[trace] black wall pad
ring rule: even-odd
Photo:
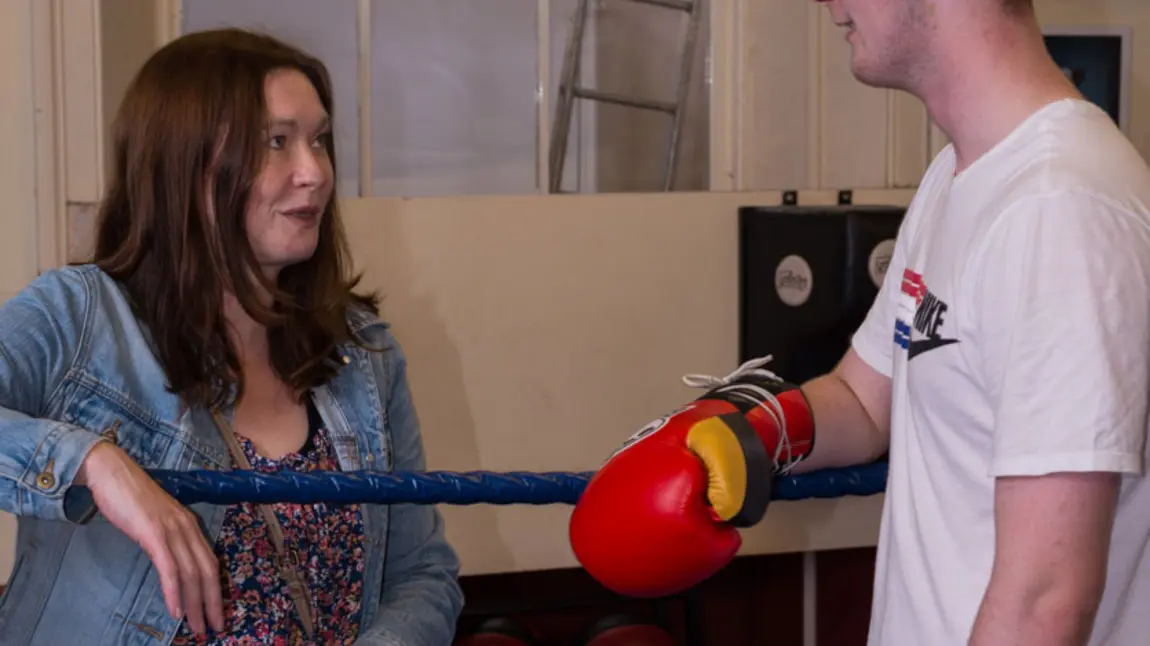
[[[852,335],[864,319],[876,297],[906,208],[895,206],[841,205],[833,206],[747,206],[739,208],[739,362],[769,354],[775,359],[766,367],[790,382],[799,383],[829,371],[847,350]]]

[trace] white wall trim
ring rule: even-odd
[[[94,142],[95,150],[94,180],[96,184],[96,202],[104,191],[106,163],[105,148],[106,143],[105,114],[103,96],[104,92],[103,73],[104,68],[103,49],[103,30],[101,26],[101,0],[90,0],[92,7],[93,41],[93,64],[92,77],[96,93],[94,97],[93,116],[96,125]]]
[[[550,149],[551,101],[550,88],[551,72],[550,68],[551,54],[551,0],[537,0],[536,17],[537,48],[536,53],[537,66],[536,109],[536,193],[547,193],[549,189],[550,165]]]
[[[598,193],[599,168],[598,163],[599,137],[597,128],[598,102],[585,101],[577,101],[573,110],[574,116],[572,121],[577,132],[575,139],[578,143],[576,154],[578,173],[575,179],[575,190],[582,193]],[[598,68],[599,46],[583,47],[579,82],[590,87],[594,87],[599,77]],[[592,3],[584,34],[585,42],[599,43],[599,22],[603,7],[601,3]]]
[[[743,116],[746,99],[743,92],[747,43],[743,39],[743,19],[746,7],[745,0],[720,0],[710,2],[707,8],[710,14],[709,52],[706,68],[707,85],[709,94],[709,166],[710,170],[709,191],[734,191],[744,189],[741,138],[739,134],[743,129]]]
[[[0,163],[0,188],[5,198],[5,212],[0,218],[4,226],[4,235],[0,241],[0,292],[16,292],[39,272],[37,215],[39,207],[36,182],[39,171],[35,125],[36,120],[35,83],[36,64],[35,55],[36,38],[33,29],[37,0],[6,0],[0,13],[0,74],[6,94],[4,116],[0,121],[0,136],[9,146],[7,161]]]
[[[38,273],[66,263],[68,238],[65,215],[65,199],[63,181],[66,153],[63,136],[63,116],[60,103],[62,88],[61,59],[61,24],[58,18],[62,9],[61,0],[41,1],[32,2],[31,29],[33,50],[32,71],[34,114],[33,135],[35,142],[37,265]]]
[[[159,46],[163,46],[179,36],[182,30],[182,5],[181,0],[153,0],[156,4],[156,41]]]
[[[812,188],[822,188],[822,170],[825,165],[824,160],[825,152],[823,126],[826,120],[825,107],[822,99],[826,68],[822,53],[822,24],[824,20],[823,7],[811,2],[808,6],[808,79],[808,104],[816,116],[808,121],[808,173],[806,185]]]
[[[373,166],[372,105],[372,0],[359,0],[357,10],[357,91],[358,147],[359,178],[357,194],[361,197],[369,197],[373,195],[374,171]]]
[[[62,79],[62,90],[58,98],[63,118],[65,200],[71,202],[97,202],[102,189],[105,159],[103,153],[104,128],[102,103],[101,76],[102,59],[101,55],[98,0],[66,0],[57,5],[61,64],[58,71]]]

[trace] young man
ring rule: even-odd
[[[900,89],[919,97],[952,142],[930,166],[904,221],[885,283],[845,357],[832,373],[796,389],[751,366],[719,381],[707,396],[645,430],[612,457],[593,480],[572,519],[572,546],[588,570],[606,584],[631,594],[661,593],[699,580],[727,561],[738,544],[726,519],[754,523],[763,509],[755,507],[756,458],[742,435],[743,456],[713,431],[717,400],[733,402],[762,442],[770,474],[865,463],[889,451],[889,480],[881,528],[869,644],[873,646],[1125,645],[1144,642],[1150,630],[1150,484],[1142,477],[1147,447],[1150,346],[1150,169],[1108,116],[1081,97],[1048,55],[1029,0],[815,0],[825,4],[852,47],[852,68],[858,80],[873,86]],[[737,437],[743,417],[722,419]],[[691,501],[706,487],[707,513]]]

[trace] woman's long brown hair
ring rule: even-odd
[[[339,364],[332,359],[336,345],[354,339],[347,323],[347,308],[361,304],[377,312],[377,297],[352,292],[359,279],[350,275],[349,251],[334,195],[321,220],[317,250],[309,260],[282,270],[276,284],[270,284],[259,269],[245,231],[245,212],[254,181],[263,165],[267,116],[264,89],[268,74],[279,69],[297,69],[311,81],[329,115],[333,114],[331,82],[325,66],[318,60],[272,37],[235,29],[222,29],[185,35],[160,49],[146,62],[129,87],[114,122],[112,171],[98,219],[93,262],[124,286],[166,372],[169,390],[181,396],[187,405],[220,406],[243,393],[242,372],[224,320],[224,295],[230,291],[255,320],[268,327],[271,363],[279,376],[299,393],[332,377]],[[327,146],[334,170],[335,145],[329,136]]]

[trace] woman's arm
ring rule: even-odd
[[[223,627],[222,602],[215,557],[192,512],[177,503],[123,451],[97,433],[78,426],[41,417],[45,415],[53,395],[73,366],[87,322],[92,318],[90,293],[96,286],[86,281],[80,269],[48,271],[0,307],[0,509],[18,515],[83,523],[100,508],[109,522],[142,547],[157,568],[168,609],[174,618],[186,617],[195,632],[203,633],[206,618],[217,630]]]
[[[96,510],[91,496],[83,487],[72,487],[82,464],[92,449],[104,439],[99,434],[65,422],[39,418],[45,411],[52,394],[61,384],[76,355],[88,306],[88,289],[81,274],[74,270],[58,270],[45,273],[0,307],[0,509],[16,515],[77,522],[85,521]]]
[[[371,626],[365,626],[356,644],[360,646],[437,646],[451,642],[463,604],[463,595],[458,582],[459,564],[456,554],[445,538],[443,519],[433,505],[404,505],[391,506],[383,587],[378,611]],[[426,468],[422,439],[406,375],[406,360],[399,345],[389,338],[388,354],[392,354],[388,378],[386,417],[393,441],[394,469],[398,471],[418,471]]]

